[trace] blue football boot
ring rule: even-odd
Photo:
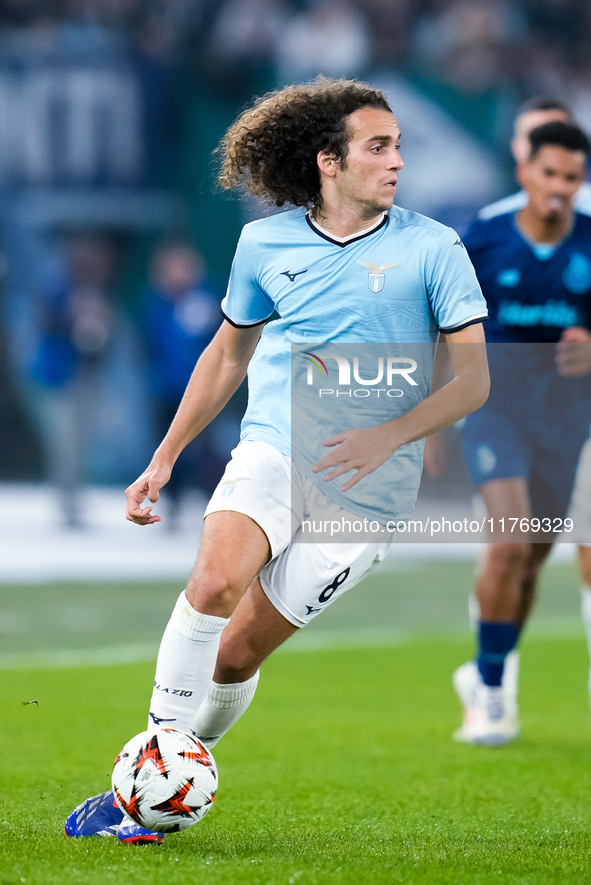
[[[165,835],[147,830],[136,823],[124,814],[116,803],[112,791],[107,791],[82,802],[68,817],[65,824],[65,832],[67,836],[76,837],[99,836],[116,836],[124,843],[144,844],[163,841]]]
[[[165,835],[161,833],[156,833],[142,827],[134,821],[129,818],[125,818],[117,830],[117,838],[122,842],[128,844],[138,844],[159,843],[163,842]]]
[[[86,800],[74,809],[68,817],[65,824],[65,832],[67,836],[75,837],[98,836],[116,836],[119,827],[125,816],[115,801],[113,793],[109,790]]]

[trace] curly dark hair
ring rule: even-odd
[[[275,205],[313,206],[321,204],[321,182],[316,158],[319,151],[328,151],[342,162],[346,157],[350,134],[347,127],[347,116],[360,108],[371,107],[392,112],[383,93],[367,84],[351,80],[336,80],[321,77],[307,84],[290,86],[264,95],[242,114],[229,129],[215,151],[221,155],[222,165],[218,180],[223,189],[238,187]]]

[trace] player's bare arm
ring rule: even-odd
[[[259,325],[251,328],[236,328],[224,321],[213,340],[203,353],[197,363],[173,421],[166,435],[156,450],[150,464],[137,480],[126,489],[127,507],[126,515],[127,519],[140,525],[146,525],[161,521],[161,517],[153,512],[153,506],[141,507],[146,497],[154,504],[158,500],[160,490],[168,480],[175,462],[183,448],[202,431],[222,409],[244,380],[248,366],[261,334],[263,326]]]
[[[342,486],[341,491],[347,491],[364,477],[378,468],[401,446],[425,437],[454,423],[479,408],[487,400],[489,389],[489,379],[484,336],[482,324],[476,324],[446,336],[453,372],[452,380],[404,415],[378,427],[350,430],[337,434],[322,444],[333,449],[313,466],[314,472],[335,468],[323,477],[326,482],[352,470],[358,471]]]

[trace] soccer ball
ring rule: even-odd
[[[115,760],[112,776],[113,793],[120,808],[141,826],[155,832],[176,832],[188,828],[203,818],[213,803],[216,794],[218,779],[216,764],[209,750],[196,738],[172,728],[163,728],[153,732],[143,732],[132,738],[123,748]]]

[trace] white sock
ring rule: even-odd
[[[212,679],[220,641],[221,634],[229,619],[203,614],[195,610],[188,601],[183,590],[178,599],[162,638],[159,650],[149,716],[148,729],[167,726],[187,732],[195,713],[206,695]]]
[[[586,633],[590,654],[591,652],[591,586],[584,584],[581,588],[581,612]]]
[[[470,593],[468,600],[468,614],[470,627],[473,633],[477,631],[480,618],[480,608],[476,593]]]
[[[508,653],[505,659],[502,680],[502,685],[509,699],[516,704],[517,701],[519,676],[520,654],[518,649],[514,649]]]
[[[591,657],[591,587],[585,583],[581,588],[581,611],[586,634],[589,652]],[[591,697],[591,670],[590,668],[588,687],[590,695]]]
[[[219,740],[245,712],[254,697],[259,677],[258,669],[254,676],[242,683],[230,684],[223,685],[212,682],[206,697],[201,704],[191,724],[191,732],[197,736],[208,748],[212,748]]]

